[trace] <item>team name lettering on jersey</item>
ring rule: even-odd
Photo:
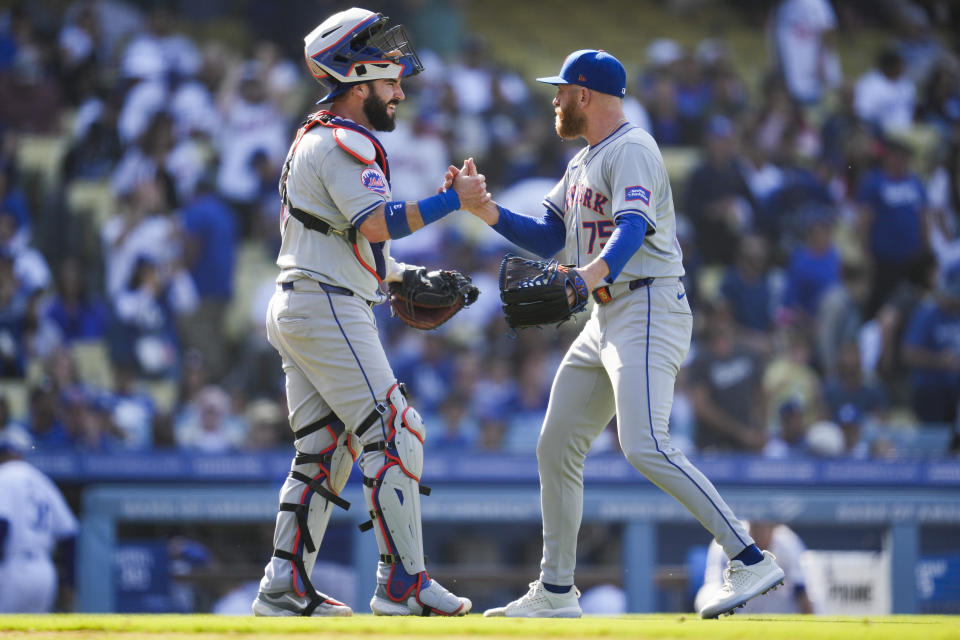
[[[625,188],[625,200],[630,201],[639,200],[648,206],[650,203],[651,191],[640,185],[636,185]]]
[[[371,168],[366,168],[361,174],[361,182],[369,190],[381,195],[386,195],[387,189],[386,182],[383,176],[378,170]]]
[[[566,210],[570,210],[573,206],[580,205],[590,209],[602,215],[606,215],[604,207],[609,201],[608,197],[588,187],[584,184],[577,184],[570,188],[566,198]]]

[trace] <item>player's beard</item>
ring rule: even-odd
[[[364,100],[363,105],[363,110],[364,114],[374,130],[390,132],[394,130],[396,125],[395,119],[395,115],[390,115],[387,110],[389,104],[397,105],[397,101],[386,102],[381,99],[371,90],[369,94]]]
[[[583,135],[586,131],[587,125],[587,119],[580,108],[576,104],[560,105],[559,113],[556,116],[555,126],[557,134],[562,138],[567,140],[576,138]]]

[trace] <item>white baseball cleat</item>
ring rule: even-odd
[[[751,599],[783,584],[785,572],[777,565],[775,556],[764,549],[762,561],[751,565],[744,565],[740,560],[730,560],[724,572],[724,582],[715,595],[699,611],[702,618],[715,618],[721,615],[733,613],[734,609],[742,606]]]
[[[353,612],[350,607],[318,591],[319,602],[313,610],[309,612],[310,599],[305,596],[300,596],[292,591],[275,593],[266,593],[260,592],[252,605],[252,609],[255,616],[279,617],[291,616],[338,617],[352,616]]]
[[[456,596],[441,585],[435,580],[431,579],[429,585],[412,594],[404,601],[399,602],[392,600],[389,596],[385,585],[378,584],[370,604],[371,611],[376,615],[385,616],[407,616],[411,615],[422,616],[438,615],[443,616],[464,616],[472,609],[472,603],[468,598]]]
[[[546,590],[539,579],[530,583],[529,590],[525,595],[503,607],[489,609],[484,612],[484,617],[521,617],[544,618],[550,617],[565,618],[578,618],[583,615],[578,601],[580,594],[579,590],[573,585],[566,593],[558,594]]]

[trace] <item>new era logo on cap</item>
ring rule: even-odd
[[[602,50],[585,49],[576,51],[570,54],[563,63],[560,73],[556,76],[541,78],[536,79],[540,82],[556,85],[567,84],[576,84],[600,92],[621,97],[625,96],[626,74],[623,65],[613,56]]]

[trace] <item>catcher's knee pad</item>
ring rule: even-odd
[[[316,558],[316,553],[328,525],[333,504],[346,510],[350,504],[338,496],[348,479],[353,464],[359,453],[359,441],[354,435],[346,431],[342,422],[332,413],[325,417],[295,432],[296,455],[291,466],[291,471],[281,491],[281,500],[274,542],[274,556],[290,562],[295,590],[302,595],[314,593],[308,578]]]
[[[364,443],[363,452],[364,492],[372,520],[360,525],[361,530],[374,529],[381,552],[381,562],[396,567],[402,565],[402,573],[412,576],[424,571],[420,502],[420,493],[429,494],[429,489],[419,484],[423,464],[424,424],[418,412],[408,405],[401,385],[395,384],[389,391],[381,413],[387,424],[386,438],[382,437],[382,429],[365,429],[361,435]],[[391,597],[406,597],[401,593],[390,593]]]

